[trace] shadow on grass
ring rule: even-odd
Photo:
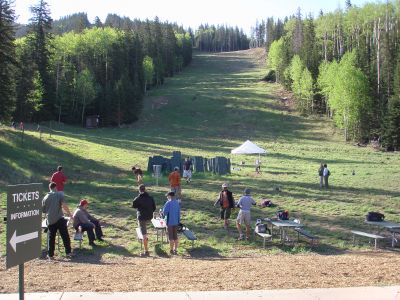
[[[193,258],[222,258],[222,256],[220,255],[218,250],[210,246],[206,245],[196,246],[196,245],[192,248],[187,250],[188,254]]]

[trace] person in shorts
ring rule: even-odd
[[[174,192],[175,197],[179,197],[177,198],[181,200],[181,179],[179,169],[180,168],[176,166],[174,169],[174,171],[170,173],[168,178],[170,185],[170,191],[173,192]]]
[[[237,202],[237,207],[241,208],[240,209],[240,210],[237,217],[236,224],[238,230],[239,236],[238,240],[243,240],[244,238],[244,234],[243,236],[241,225],[245,223],[246,229],[246,240],[249,240],[250,236],[250,225],[251,219],[250,210],[252,205],[256,205],[255,201],[250,195],[251,192],[249,188],[244,189],[244,195],[240,198],[238,204]]]
[[[134,199],[132,203],[132,207],[137,209],[137,214],[138,224],[142,234],[143,238],[144,252],[140,256],[149,256],[148,244],[147,229],[147,225],[151,220],[153,218],[153,214],[156,209],[156,206],[154,200],[146,191],[145,185],[141,184],[139,187],[139,195]]]
[[[142,184],[143,182],[143,171],[137,166],[133,166],[132,169],[132,171],[136,179],[138,185]]]
[[[187,183],[189,183],[191,182],[192,174],[192,163],[189,157],[188,156],[183,164],[183,178],[185,178]]]
[[[218,203],[220,206],[220,216],[223,221],[224,219],[224,228],[227,229],[229,225],[229,220],[231,213],[231,212],[234,208],[234,199],[232,194],[233,193],[228,190],[228,185],[229,184],[226,183],[222,184],[222,190],[219,194],[219,196],[214,204],[215,207]]]
[[[175,192],[170,191],[166,195],[168,199],[164,206],[162,210],[163,215],[166,219],[168,234],[170,245],[170,254],[177,254],[178,242],[177,229],[180,222],[180,205],[175,196]]]

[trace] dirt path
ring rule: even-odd
[[[96,264],[92,264],[79,261],[79,257],[69,261],[62,259],[50,262],[43,260],[35,260],[26,264],[25,270],[25,284],[27,292],[53,291],[94,291],[98,292],[121,291],[184,291],[270,289],[361,286],[390,285],[400,284],[400,273],[398,269],[400,262],[400,257],[398,253],[377,252],[363,252],[351,254],[325,256],[321,255],[269,255],[251,258],[223,259],[197,259],[180,257],[166,258],[131,258],[102,261]],[[17,292],[18,284],[18,268],[4,269],[5,262],[3,257],[0,261],[0,293],[10,293]]]

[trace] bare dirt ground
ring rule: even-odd
[[[38,259],[25,264],[25,284],[26,292],[64,291],[91,291],[95,292],[128,291],[195,291],[218,290],[248,290],[271,289],[304,288],[393,285],[400,283],[400,273],[398,269],[400,262],[400,254],[380,251],[376,252],[372,251],[338,255],[270,255],[242,258],[196,259],[179,256],[168,258],[153,257],[145,258],[130,258],[110,259],[94,263],[83,261],[78,257],[69,260],[61,258],[52,262]],[[5,262],[3,257],[0,261],[0,293],[16,293],[18,288],[18,268],[4,270]]]

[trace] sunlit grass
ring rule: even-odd
[[[313,116],[306,118],[285,110],[281,106],[278,86],[260,81],[266,72],[260,67],[250,65],[251,58],[242,53],[212,55],[198,54],[189,68],[166,81],[165,86],[149,91],[149,98],[145,99],[144,110],[138,122],[125,128],[103,128],[94,130],[54,125],[51,137],[46,131],[41,138],[37,131],[26,131],[23,145],[19,132],[1,127],[0,132],[0,189],[1,195],[0,214],[5,215],[6,202],[5,185],[41,181],[45,192],[48,179],[58,164],[63,165],[69,181],[66,187],[66,200],[72,210],[83,196],[90,200],[90,210],[104,221],[106,237],[110,242],[94,252],[106,258],[139,254],[140,245],[136,240],[136,213],[129,205],[138,191],[129,167],[137,163],[146,170],[148,157],[156,155],[171,156],[173,151],[178,150],[185,156],[230,157],[235,165],[242,161],[241,170],[225,176],[206,173],[194,175],[191,185],[183,184],[182,222],[195,232],[198,238],[193,249],[190,242],[182,238],[180,255],[223,257],[254,255],[269,253],[336,253],[348,249],[365,249],[370,247],[365,240],[353,248],[350,229],[372,231],[363,221],[366,213],[371,210],[384,212],[388,221],[400,222],[400,161],[397,153],[384,153],[368,147],[359,147],[344,142],[339,131],[333,128],[330,120]],[[235,199],[239,198],[245,187],[250,187],[256,201],[267,197],[276,205],[271,208],[253,208],[252,219],[274,216],[278,209],[289,209],[290,217],[299,219],[313,233],[321,237],[320,246],[312,248],[304,241],[284,246],[276,239],[264,250],[260,239],[238,243],[234,221],[237,211],[233,213],[229,234],[222,226],[218,209],[213,205],[223,181],[229,183]],[[254,156],[230,156],[230,150],[249,139],[269,151],[262,159],[262,175],[254,174]],[[168,185],[166,175],[160,178],[158,187],[151,174],[146,173],[144,179],[159,208],[163,205]],[[328,191],[319,189],[317,171],[320,162],[327,162],[332,174],[330,179],[331,187]],[[155,236],[151,233],[150,242],[152,251],[161,256],[168,254],[168,245],[156,243]],[[155,110],[151,109],[151,96],[163,96],[168,98],[169,104]],[[0,237],[5,245],[5,226],[0,226]],[[1,246],[0,251],[4,256],[5,248]],[[292,240],[298,237],[292,232]]]

